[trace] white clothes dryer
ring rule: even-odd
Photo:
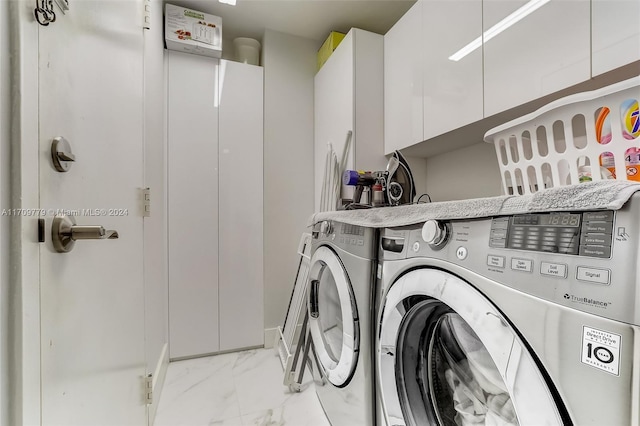
[[[373,425],[375,412],[375,388],[373,360],[373,329],[375,272],[378,242],[378,230],[331,221],[325,221],[315,225],[313,230],[309,278],[309,296],[308,303],[310,332],[314,346],[318,368],[314,373],[317,395],[330,423],[335,426]]]
[[[382,426],[417,425],[639,425],[640,419],[640,291],[638,268],[640,252],[640,195],[636,194],[619,211],[561,212],[507,216],[471,220],[431,221],[413,226],[382,230],[380,240],[379,308],[376,323],[377,424]]]

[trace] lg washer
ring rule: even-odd
[[[319,368],[316,372],[316,392],[329,421],[334,426],[374,425],[374,403],[373,330],[372,321],[375,278],[374,271],[377,255],[378,230],[331,221],[325,221],[314,225],[309,274],[309,327]]]
[[[637,268],[640,255],[640,195],[636,194],[618,211],[549,212],[468,220],[430,221],[413,226],[383,229],[380,238],[380,263],[382,270],[379,282],[376,327],[377,424],[382,426],[415,425],[639,425],[640,419],[640,288]]]

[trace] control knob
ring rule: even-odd
[[[441,249],[446,243],[448,239],[449,234],[447,225],[436,220],[427,220],[424,224],[422,230],[422,239],[433,249]]]
[[[329,235],[333,232],[333,227],[331,222],[329,221],[323,221],[322,223],[321,221],[320,232],[320,233],[328,236]]]

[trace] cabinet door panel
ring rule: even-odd
[[[640,0],[592,0],[592,75],[596,76],[632,62],[640,60]]]
[[[478,49],[457,61],[450,60],[449,57],[475,39],[482,35],[482,0],[472,0],[449,1],[443,0],[424,0],[423,5],[423,19],[424,37],[423,42],[424,62],[424,139],[428,139],[479,120],[483,118],[483,98],[482,49]]]
[[[321,192],[325,169],[325,161],[330,143],[340,162],[348,130],[354,131],[354,60],[353,31],[350,31],[316,75],[314,81],[314,107],[315,121],[314,125],[315,203],[315,211],[319,211]],[[346,169],[354,169],[353,147],[354,142],[353,140],[349,154]],[[349,194],[343,192],[343,196],[348,198]]]
[[[384,38],[384,150],[386,154],[420,142],[424,140],[423,119],[423,30],[422,17],[423,1],[418,1],[387,33]]]
[[[220,67],[219,182],[219,255],[220,351],[263,345],[264,341],[263,262],[263,68],[223,60]]]
[[[217,91],[219,60],[168,50],[168,123],[168,217],[170,358],[176,358],[217,352],[219,348],[218,314],[218,105],[214,101]]]
[[[572,0],[570,1],[550,1],[485,43],[484,48],[484,84],[485,116],[491,115],[590,79],[590,0]],[[485,31],[528,2],[520,0],[484,0],[483,5],[483,22]]]

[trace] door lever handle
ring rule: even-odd
[[[81,240],[88,240],[119,239],[118,231],[113,230],[105,230],[103,226],[97,225],[76,225],[74,216],[58,215],[54,217],[52,227],[52,239],[55,250],[60,253],[65,253],[72,250],[76,241]]]
[[[105,230],[103,226],[97,225],[87,225],[89,226],[72,225],[67,235],[70,235],[71,239],[76,240],[103,239],[117,239],[118,235],[117,231],[111,230]]]

